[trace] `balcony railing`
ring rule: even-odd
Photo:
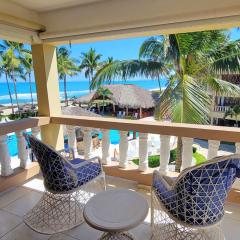
[[[215,112],[223,112],[224,113],[229,110],[230,106],[215,106],[214,109]]]
[[[131,120],[104,118],[69,116],[60,115],[62,116],[54,116],[50,118],[42,117],[4,123],[0,124],[0,146],[1,176],[8,176],[12,174],[13,170],[11,166],[11,159],[7,143],[7,134],[15,132],[17,137],[18,157],[20,160],[20,167],[26,169],[31,164],[27,147],[22,132],[29,128],[36,137],[39,133],[39,127],[50,123],[57,124],[66,125],[69,147],[76,156],[78,153],[76,136],[74,126],[80,126],[84,133],[83,140],[84,157],[87,159],[91,157],[92,151],[92,137],[91,133],[93,129],[97,129],[102,132],[101,151],[102,163],[108,166],[113,166],[112,162],[113,154],[110,150],[110,137],[109,133],[110,129],[115,129],[120,131],[120,139],[117,161],[114,162],[114,166],[123,169],[128,169],[129,165],[129,151],[131,143],[128,139],[128,131],[139,132],[138,138],[134,141],[137,151],[137,156],[139,160],[138,172],[144,172],[148,170],[148,157],[151,151],[149,149],[151,145],[148,134],[157,134],[159,137],[159,146],[155,142],[155,152],[161,156],[160,167],[160,171],[167,171],[169,167],[169,163],[170,151],[172,147],[171,136],[182,137],[183,150],[182,153],[182,170],[195,164],[192,157],[192,146],[195,138],[208,140],[208,149],[207,158],[210,159],[218,155],[220,141],[235,142],[236,153],[240,153],[240,128],[235,128],[203,125],[183,124],[164,122]]]

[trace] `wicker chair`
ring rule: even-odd
[[[82,223],[83,221],[83,215],[82,217],[83,208],[86,203],[95,193],[106,189],[105,181],[105,177],[100,160],[98,157],[93,158],[88,160],[76,159],[69,161],[62,156],[51,147],[45,144],[33,136],[25,134],[25,137],[35,156],[40,166],[43,175],[45,188],[46,189],[41,199],[32,210],[25,215],[24,220],[27,225],[37,232],[48,234],[52,234],[70,229]]]
[[[152,239],[171,240],[182,240],[188,239],[201,240],[214,239],[219,240],[224,238],[220,225],[222,219],[224,215],[224,205],[229,191],[235,179],[240,177],[240,155],[234,155],[215,158],[202,164],[185,169],[177,178],[171,178],[164,175],[157,171],[153,173],[152,194],[151,222],[152,230]]]

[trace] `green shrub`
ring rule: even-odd
[[[148,161],[148,167],[151,168],[155,168],[160,166],[160,156],[158,155],[152,155],[154,156],[149,156]],[[193,157],[195,158],[196,162],[196,164],[199,164],[206,161],[206,158],[201,154],[197,152],[197,148],[195,147],[193,147]],[[177,149],[174,149],[170,151],[170,158],[169,163],[176,161],[177,151]],[[137,165],[139,165],[139,159],[134,159],[133,162]]]

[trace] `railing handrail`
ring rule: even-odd
[[[37,117],[25,119],[3,123],[0,123],[0,136],[3,135],[22,130],[39,126],[47,125],[51,123],[56,124],[60,124],[104,129],[113,129],[125,131],[134,131],[138,132],[147,133],[167,135],[194,138],[206,139],[223,141],[234,142],[240,142],[240,128],[232,127],[219,126],[205,125],[189,124],[183,123],[175,123],[155,121],[133,120],[110,118],[104,118],[81,116],[57,115],[59,116],[45,117]]]
[[[50,117],[33,117],[35,118],[30,118],[13,121],[2,123],[0,123],[0,136],[3,135],[5,135],[14,132],[27,129],[30,128],[46,125],[50,123]]]
[[[59,115],[57,116],[52,116],[50,122],[56,124],[72,125],[77,126],[96,128],[107,129],[113,129],[125,131],[133,131],[145,133],[149,133],[167,135],[194,138],[234,142],[240,142],[240,128],[232,127],[206,125],[202,125],[181,123],[172,123],[168,122],[136,120],[131,120],[111,118],[104,118],[80,116]]]

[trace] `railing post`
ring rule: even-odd
[[[146,171],[148,168],[148,134],[146,133],[139,133],[139,170],[142,171]]]
[[[39,139],[40,137],[40,127],[34,127],[32,128],[31,129],[32,135],[37,138]]]
[[[128,132],[126,131],[120,131],[120,135],[119,152],[119,167],[124,168],[126,168],[128,164],[127,154],[128,152],[128,135],[127,137]]]
[[[236,154],[240,154],[240,142],[236,142],[235,145],[235,152]]]
[[[18,156],[20,160],[20,167],[26,169],[27,167],[31,162],[31,161],[29,157],[27,146],[26,140],[25,139],[23,135],[24,131],[20,130],[22,131],[17,131],[16,134],[17,140],[18,152]]]
[[[110,138],[109,133],[110,131],[106,129],[105,129],[100,130],[102,131],[102,163],[105,164],[109,164],[111,163],[110,148]]]
[[[193,138],[183,137],[182,138],[182,148],[183,146],[182,153],[182,163],[181,170],[183,170],[188,167],[192,166],[193,159],[192,152],[193,154],[192,148],[193,142]]]
[[[11,158],[9,152],[9,150],[7,144],[7,135],[3,135],[1,136],[0,137],[0,151],[1,169],[1,176],[8,176],[12,174],[13,173],[13,169],[11,167]]]
[[[78,157],[77,144],[77,143],[75,131],[75,127],[70,125],[67,125],[66,127],[68,138],[68,144],[70,153],[74,154],[73,155],[73,157],[74,159],[77,155]]]
[[[86,159],[90,159],[92,156],[92,149],[93,149],[91,130],[87,128],[84,128],[83,130],[84,136],[83,136],[84,152],[84,158]]]
[[[218,153],[218,150],[220,145],[220,141],[214,140],[208,140],[208,154],[207,159],[209,160],[215,157],[217,157]]]
[[[170,136],[166,135],[160,135],[160,145],[161,143],[160,150],[160,166],[159,171],[163,171],[164,172],[168,171],[168,167],[170,156]]]

